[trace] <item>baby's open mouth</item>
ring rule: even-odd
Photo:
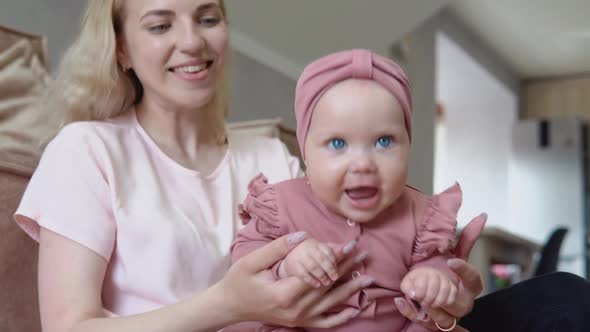
[[[346,189],[345,191],[348,197],[352,199],[357,200],[368,199],[373,197],[377,194],[378,190],[377,188],[373,187],[354,187],[356,188]]]

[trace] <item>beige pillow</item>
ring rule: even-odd
[[[55,132],[61,123],[61,117],[49,113],[32,105],[50,79],[46,66],[45,38],[29,35],[5,28],[0,27],[0,169],[12,171],[24,174],[30,174],[37,164],[41,151],[42,142]]]
[[[228,123],[227,128],[231,133],[279,138],[286,146],[290,153],[300,159],[300,165],[304,165],[302,161],[295,130],[291,129],[284,125],[281,118],[269,118],[265,119]]]
[[[23,39],[29,40],[31,47],[31,51],[38,56],[40,61],[44,68],[48,67],[47,66],[47,41],[45,37],[26,33],[19,31],[0,25],[0,50],[4,50],[10,48],[14,44]]]

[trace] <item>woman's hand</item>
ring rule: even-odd
[[[482,292],[483,288],[480,274],[474,267],[466,262],[472,248],[483,229],[487,218],[487,214],[483,214],[473,219],[464,229],[456,246],[456,254],[457,258],[450,259],[448,262],[449,267],[458,275],[460,281],[455,302],[449,305],[443,306],[439,309],[428,309],[424,312],[416,312],[410,304],[403,298],[398,298],[394,299],[399,311],[409,319],[426,327],[435,331],[440,330],[436,327],[435,322],[442,327],[449,327],[453,325],[455,319],[459,319],[469,313],[473,307],[474,299]],[[458,325],[452,332],[466,332],[468,331]]]
[[[282,237],[260,248],[239,260],[232,266],[221,281],[214,286],[219,296],[223,297],[233,322],[252,321],[258,321],[266,323],[291,327],[299,326],[304,327],[327,328],[342,324],[354,317],[360,312],[356,309],[349,308],[337,313],[325,315],[328,310],[346,300],[352,295],[362,289],[369,286],[374,280],[370,277],[364,276],[354,279],[335,288],[328,286],[314,288],[296,277],[290,277],[276,281],[269,268],[278,261],[286,256],[290,249],[305,239],[305,233],[294,233]],[[338,275],[343,275],[367,256],[364,252],[353,257],[351,253],[355,251],[353,242],[335,251],[340,262],[337,267]]]

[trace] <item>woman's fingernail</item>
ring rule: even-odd
[[[368,279],[366,279],[361,282],[361,286],[363,287],[367,287],[373,284],[375,280],[376,279],[370,278]]]
[[[488,217],[488,214],[486,213],[482,213],[481,215],[484,219],[485,220],[487,221]]]
[[[362,312],[359,310],[354,310],[354,311],[351,316],[353,318],[354,318],[360,314]]]
[[[455,258],[454,258],[447,260],[447,265],[452,268],[456,268],[461,267],[459,266],[463,264],[463,261],[459,259]]]
[[[368,254],[368,252],[364,251],[355,257],[354,260],[355,263],[359,263],[363,261],[363,260],[367,258]]]
[[[354,248],[356,245],[357,241],[355,240],[354,240],[350,242],[343,247],[342,251],[345,255],[350,253]]]
[[[406,303],[405,305],[405,301],[401,298],[397,297],[399,298],[394,298],[394,301],[399,310],[401,310],[405,309]]]
[[[421,310],[418,315],[417,319],[425,322],[429,320],[429,317],[427,313]]]
[[[413,290],[411,290],[408,295],[411,299],[415,299],[416,295],[416,292]]]
[[[303,241],[306,237],[306,232],[300,231],[301,232],[296,232],[288,235],[287,239],[289,248],[290,248],[298,244]]]

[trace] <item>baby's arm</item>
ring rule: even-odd
[[[422,266],[411,270],[403,279],[400,287],[403,293],[410,298],[418,302],[422,306],[433,308],[449,305],[455,302],[457,290],[457,284],[450,278],[448,273],[434,268]]]
[[[295,247],[280,264],[278,268],[278,276],[281,278],[292,276],[298,277],[307,283],[316,288],[322,285],[328,286],[334,281],[338,279],[337,267],[337,259],[334,251],[329,245],[321,243],[313,239],[308,239]]]

